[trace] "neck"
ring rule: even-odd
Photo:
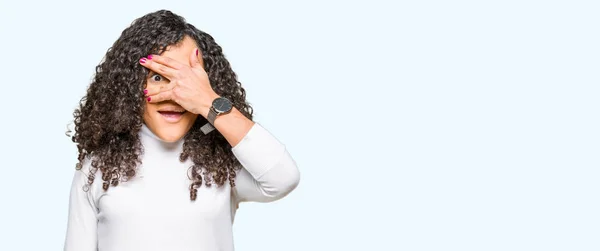
[[[171,153],[175,153],[177,154],[181,153],[183,149],[184,137],[174,142],[168,142],[159,138],[155,133],[150,130],[144,122],[140,130],[140,139],[145,151],[149,150],[153,152]]]

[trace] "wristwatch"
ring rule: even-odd
[[[204,134],[208,134],[210,132],[215,129],[214,126],[214,122],[216,118],[220,115],[229,113],[232,110],[233,106],[232,102],[226,98],[222,97],[219,97],[214,100],[213,101],[207,117],[208,123],[201,127],[201,131],[202,130]]]

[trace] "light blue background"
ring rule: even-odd
[[[245,204],[239,209],[234,226],[236,250],[600,250],[599,156],[600,142],[598,111],[600,40],[598,29],[600,7],[596,1],[301,1],[293,3],[257,1],[236,2],[192,1],[188,3],[169,1],[104,1],[86,2],[46,1],[1,1],[0,8],[1,129],[0,250],[62,250],[66,225],[69,186],[76,161],[76,147],[64,133],[74,110],[104,53],[135,18],[162,8],[172,10],[217,39],[235,69],[255,110],[256,119],[287,145],[302,171],[301,185],[285,199],[271,204]]]

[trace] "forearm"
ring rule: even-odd
[[[237,174],[236,179],[235,195],[238,202],[245,201],[254,201],[267,202],[276,200],[285,196],[293,190],[299,183],[300,175],[298,168],[295,161],[287,150],[284,144],[258,123],[254,123],[247,134],[243,138],[232,150],[234,154],[244,168]]]
[[[247,134],[254,124],[254,122],[246,117],[234,106],[233,106],[230,112],[226,114],[222,114],[217,116],[214,122],[213,127],[220,132],[233,148],[247,135]],[[209,99],[198,100],[199,106],[195,113],[207,118],[213,102],[216,98],[221,97],[217,94],[213,92],[209,95]]]
[[[239,110],[234,107],[229,113],[217,116],[213,125],[226,139],[232,147],[233,153],[245,170],[240,173],[236,180],[238,187],[236,188],[238,201],[272,201],[283,197],[293,190],[298,184],[300,175],[296,163],[287,150],[284,144],[261,125],[252,121],[244,116]],[[200,113],[207,118],[209,111],[208,104]]]
[[[254,122],[243,115],[240,111],[233,107],[231,111],[226,114],[220,115],[216,118],[214,122],[214,126],[224,137],[229,143],[234,148],[244,137],[247,134],[254,124]]]

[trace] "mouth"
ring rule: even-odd
[[[169,109],[159,110],[158,113],[168,122],[173,122],[171,123],[177,122],[180,120],[187,111],[183,109],[179,108],[180,109]]]

